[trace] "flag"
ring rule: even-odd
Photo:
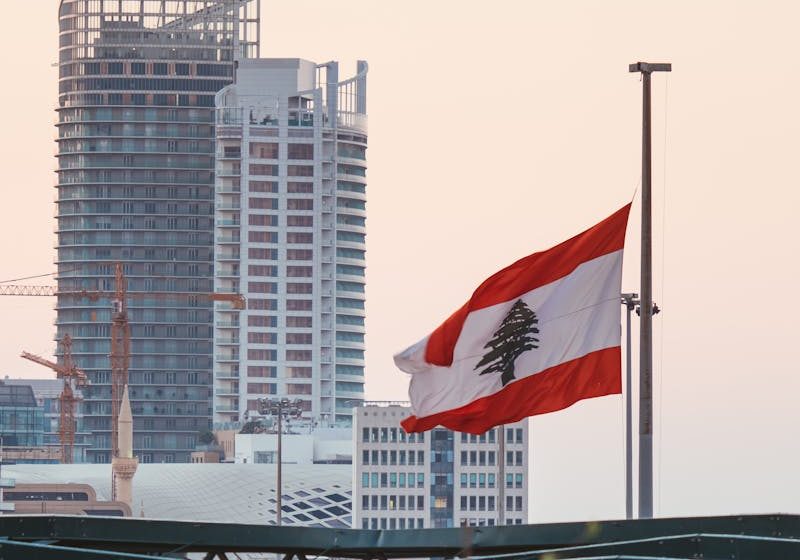
[[[467,302],[427,337],[396,355],[393,360],[400,369],[411,374],[409,392],[413,414],[401,423],[407,432],[425,431],[439,425],[458,431],[480,434],[494,426],[517,421],[529,416],[561,410],[583,399],[621,393],[621,348],[620,303],[622,260],[626,226],[630,208],[629,204],[592,228],[550,249],[527,256],[495,274],[482,283]]]

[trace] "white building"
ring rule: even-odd
[[[373,403],[354,409],[353,512],[353,528],[396,529],[465,526],[490,526],[499,524],[502,513],[505,524],[524,524],[528,517],[528,421],[505,425],[505,440],[502,447],[499,440],[500,432],[498,427],[480,436],[455,432],[441,428],[418,434],[406,434],[399,423],[410,414],[410,406],[398,403]],[[501,447],[504,452],[504,466],[500,464]]]
[[[348,428],[317,428],[312,431],[301,428],[297,430],[287,430],[282,434],[281,449],[283,465],[308,464],[350,464],[352,460],[352,430]],[[238,432],[235,436],[235,463],[246,463],[271,464],[277,463],[277,433],[242,434]]]
[[[358,61],[357,75],[345,81],[338,80],[338,63],[319,64],[299,59],[259,59],[239,61],[235,83],[217,93],[216,170],[215,291],[241,293],[247,298],[247,309],[237,313],[228,303],[218,303],[215,312],[214,345],[214,420],[219,423],[243,420],[248,411],[256,411],[258,397],[300,398],[305,419],[350,427],[353,405],[363,402],[364,364],[365,209],[366,169],[366,62]]]

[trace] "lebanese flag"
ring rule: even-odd
[[[401,422],[406,432],[422,432],[440,425],[457,431],[480,434],[495,426],[566,408],[583,399],[621,393],[621,340],[620,307],[622,261],[626,226],[630,208],[630,203],[592,228],[550,249],[527,256],[495,274],[482,283],[467,302],[427,337],[393,357],[396,365],[402,370],[412,374],[409,391],[413,415]]]

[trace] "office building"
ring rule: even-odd
[[[29,386],[32,390],[37,404],[43,411],[43,448],[28,452],[29,456],[36,462],[61,462],[61,446],[59,430],[60,426],[60,404],[59,397],[63,390],[64,384],[62,379],[14,379],[6,378],[1,382],[6,385]],[[83,428],[82,400],[76,402],[75,417],[76,428],[72,463],[85,463],[86,449],[90,446],[89,439],[90,435]],[[75,393],[81,398],[82,392],[78,389]],[[12,459],[8,455],[6,459]]]
[[[87,461],[105,463],[111,461],[111,372],[109,363],[114,263],[122,261],[127,281],[131,341],[129,374],[130,396],[134,421],[134,453],[144,462],[187,462],[198,432],[210,429],[212,413],[212,326],[214,183],[214,95],[233,81],[235,61],[258,55],[258,0],[61,0],[59,7],[59,60],[57,206],[57,337],[72,335],[74,362],[87,373],[91,384],[84,392],[84,426],[92,435]],[[84,290],[97,297],[78,297],[67,293]]]
[[[245,420],[257,410],[259,397],[298,399],[305,420],[342,427],[351,427],[352,409],[363,401],[364,355],[366,148],[366,62],[358,61],[356,75],[340,82],[337,62],[319,64],[299,59],[242,60],[238,65],[236,82],[217,94],[215,291],[241,293],[247,298],[247,311],[218,308],[215,312],[214,355],[214,414],[216,425]]]
[[[528,431],[527,420],[504,426],[504,441],[501,447],[499,427],[479,436],[438,428],[428,432],[406,434],[399,423],[411,414],[410,407],[400,403],[368,403],[354,410],[353,513],[354,528],[390,529],[437,528],[460,526],[492,526],[500,523],[502,514],[504,524],[527,524],[528,510]],[[505,464],[501,466],[500,455],[502,451]]]

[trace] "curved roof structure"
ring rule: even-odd
[[[272,464],[223,464],[140,464],[133,481],[133,515],[145,517],[153,519],[259,524],[275,524],[276,508],[275,500],[276,466]],[[351,485],[352,469],[351,465],[321,464],[294,465],[283,464],[283,525],[341,528],[349,528],[351,524]],[[48,465],[20,465],[3,467],[3,478],[13,478],[18,483],[70,483],[89,484],[96,490],[98,500],[111,500],[110,465],[100,464]]]

